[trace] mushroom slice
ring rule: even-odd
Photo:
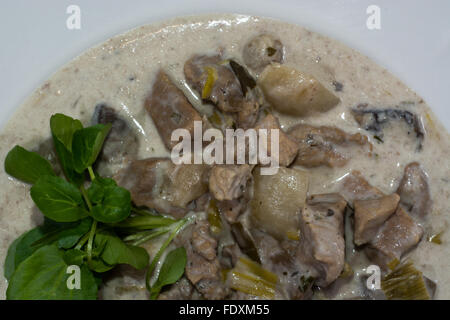
[[[128,160],[136,157],[139,145],[138,137],[134,131],[129,125],[126,120],[121,117],[116,111],[116,110],[104,104],[98,104],[95,109],[92,119],[92,124],[106,124],[110,123],[112,126],[110,131],[104,143],[100,156],[96,162],[97,170],[101,174],[105,176],[110,176],[114,172],[121,168]]]
[[[261,71],[268,65],[272,63],[282,63],[284,56],[284,47],[281,41],[268,34],[261,34],[254,37],[244,46],[243,53],[243,57],[245,64],[253,70],[257,72]]]
[[[397,106],[393,108],[382,109],[378,108],[373,108],[366,104],[359,104],[356,108],[352,109],[352,113],[355,119],[362,128],[368,131],[370,131],[377,135],[378,139],[381,139],[384,135],[384,128],[390,123],[394,121],[400,121],[404,123],[407,129],[405,132],[409,136],[411,131],[415,131],[415,137],[417,146],[415,151],[421,151],[424,138],[425,138],[425,132],[422,121],[418,115],[407,110],[405,110],[403,106]],[[396,128],[399,125],[395,124]]]

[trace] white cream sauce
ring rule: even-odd
[[[311,170],[310,194],[339,191],[339,181],[353,169],[360,170],[370,183],[388,194],[395,191],[402,176],[405,165],[413,161],[419,161],[428,173],[433,203],[433,211],[427,218],[426,235],[411,256],[420,270],[437,283],[437,298],[450,299],[450,236],[448,230],[449,221],[450,171],[450,142],[449,135],[422,99],[388,72],[357,52],[335,41],[297,26],[269,19],[239,15],[209,15],[207,16],[179,18],[163,23],[141,27],[113,38],[81,55],[56,73],[36,91],[18,110],[0,134],[0,159],[2,163],[8,151],[16,144],[32,149],[50,136],[49,123],[50,116],[55,113],[64,113],[89,123],[95,105],[102,102],[120,111],[141,135],[139,158],[168,155],[150,117],[144,109],[144,100],[150,92],[155,73],[161,67],[165,68],[186,92],[191,91],[184,81],[183,63],[194,54],[215,52],[219,48],[224,48],[226,56],[242,61],[242,48],[251,37],[263,33],[270,33],[279,38],[286,48],[285,63],[313,75],[332,91],[334,80],[343,84],[343,90],[336,93],[342,102],[328,113],[302,118],[279,117],[284,128],[298,122],[336,126],[349,132],[359,132],[373,136],[358,127],[349,110],[360,103],[383,107],[393,107],[402,102],[413,102],[407,109],[421,116],[426,132],[422,152],[415,152],[415,140],[406,135],[402,124],[386,130],[383,145],[373,141],[375,158],[361,152],[353,154],[350,162],[343,168],[320,168]],[[0,166],[0,273],[0,298],[4,298],[7,282],[3,277],[3,262],[10,243],[21,234],[42,221],[42,216],[35,207],[29,195],[29,186],[10,178]],[[346,285],[336,298],[351,298],[358,294],[356,280]],[[428,235],[443,231],[441,246],[425,241]],[[359,273],[370,263],[362,258]],[[198,107],[200,102],[190,93],[190,100]]]

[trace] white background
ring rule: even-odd
[[[109,37],[137,26],[182,15],[217,12],[252,14],[276,18],[303,26],[339,40],[365,54],[396,75],[426,100],[450,131],[450,88],[448,79],[450,68],[450,1],[446,0],[267,0],[193,0],[189,1],[171,0],[41,0],[37,1],[21,0],[1,0],[0,9],[0,127],[6,122],[14,111],[28,95],[60,67],[87,49],[105,40]],[[71,3],[81,7],[82,30],[67,30],[66,25],[66,9]],[[371,3],[381,8],[381,30],[369,31],[366,26],[366,9]]]

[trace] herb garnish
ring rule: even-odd
[[[186,223],[188,219],[177,220],[161,216],[153,212],[136,208],[132,204],[130,192],[119,186],[113,179],[101,177],[95,173],[93,167],[111,128],[110,124],[99,124],[84,128],[80,121],[62,114],[54,114],[50,120],[50,127],[56,152],[64,173],[65,179],[56,175],[50,163],[38,154],[16,146],[9,152],[5,160],[5,171],[12,176],[32,185],[30,192],[31,198],[45,217],[44,224],[25,233],[14,241],[9,248],[5,263],[4,272],[5,278],[9,280],[6,299],[96,299],[102,273],[110,270],[119,264],[128,264],[137,269],[145,269],[149,264],[150,258],[146,250],[139,245],[153,238],[168,233],[168,237],[152,261],[147,274],[147,284],[152,299],[156,299],[163,286],[174,283],[183,275],[187,257],[183,248],[176,249],[168,254],[154,285],[150,287],[149,280],[159,259],[172,240]],[[66,283],[69,277],[67,270],[70,265],[80,266],[80,288],[69,289]]]
[[[374,139],[375,139],[380,143],[384,143],[383,139],[379,136],[378,135],[374,135]]]

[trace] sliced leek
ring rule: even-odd
[[[394,270],[400,263],[401,262],[397,259],[394,259],[390,261],[387,265],[387,266],[390,270]]]
[[[239,271],[231,271],[228,275],[228,280],[229,278],[231,288],[245,293],[269,299],[273,299],[275,295],[275,284],[269,282],[254,276],[238,272]]]
[[[205,84],[202,90],[202,99],[206,99],[210,97],[215,81],[216,82],[218,75],[217,77],[217,72],[215,68],[208,66],[207,66],[203,69],[205,70],[207,74],[207,78],[205,82]]]
[[[354,274],[354,272],[351,266],[346,262],[345,261],[344,267],[340,275],[340,278],[349,278],[353,276]]]
[[[381,287],[385,295],[388,300],[427,300],[431,299],[430,295],[427,289],[423,274],[413,266],[412,262],[409,261],[401,264],[394,270],[385,276],[385,277],[381,282]]]
[[[223,124],[222,118],[218,112],[216,111],[213,112],[213,113],[208,119],[213,126],[216,127],[221,127]]]
[[[300,239],[300,232],[299,230],[295,231],[291,230],[286,232],[286,235],[289,240],[299,241]]]
[[[442,232],[436,234],[434,234],[428,237],[428,241],[436,244],[442,244],[441,236]]]
[[[248,294],[268,299],[274,299],[276,287],[278,280],[277,275],[263,268],[257,263],[247,258],[241,257],[234,268],[227,275],[227,280],[229,283],[231,288]]]
[[[213,199],[209,202],[208,213],[208,223],[209,221],[211,231],[215,234],[219,234],[222,230],[222,223],[219,210],[218,209],[214,199]]]

